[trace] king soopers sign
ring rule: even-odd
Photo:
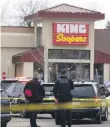
[[[89,26],[88,24],[80,23],[53,23],[53,44],[56,45],[88,45],[89,33]]]

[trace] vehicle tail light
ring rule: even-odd
[[[98,103],[102,100],[98,97],[96,95],[94,98],[94,102],[97,103]]]

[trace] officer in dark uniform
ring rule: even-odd
[[[54,95],[57,103],[59,103],[72,102],[72,98],[71,91],[72,89],[73,91],[74,87],[72,80],[68,79],[67,75],[66,77],[67,72],[64,70],[61,71],[61,76],[59,78],[55,83],[53,90]],[[61,109],[63,110],[60,110],[61,123],[61,127],[66,127],[66,119],[67,117],[67,121],[68,127],[71,127],[72,121],[72,114],[71,110],[66,110],[65,112],[65,109]]]
[[[30,104],[37,104],[41,103],[43,99],[45,96],[45,92],[44,88],[42,84],[42,81],[40,79],[40,74],[37,72],[35,72],[33,76],[33,79],[26,83],[25,87],[24,88],[24,94],[26,99],[28,100]],[[38,126],[36,122],[37,112],[36,111],[32,111],[31,113],[30,111],[30,121],[31,127],[41,127],[39,126]]]

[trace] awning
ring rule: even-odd
[[[97,63],[102,63],[102,64],[106,63],[110,63],[110,55],[103,53],[99,51],[95,50],[95,54],[94,58],[95,56],[94,62]]]
[[[44,47],[36,47],[38,48],[33,48],[27,51],[13,56],[12,58],[12,62],[15,63],[29,62],[33,62],[44,63]],[[93,62],[98,63],[110,63],[110,55],[105,54],[96,50],[95,51],[95,60],[94,58],[95,61]]]
[[[38,48],[33,48],[27,51],[13,56],[12,58],[12,62],[15,63],[29,62],[36,62],[43,63],[44,61],[44,48],[42,47],[36,47]]]

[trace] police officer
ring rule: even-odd
[[[62,70],[61,72],[61,76],[59,78],[55,83],[53,90],[54,95],[57,103],[59,103],[72,102],[72,98],[71,91],[72,89],[73,91],[74,87],[72,80],[68,79],[69,78],[65,75],[67,74],[66,70]],[[67,123],[68,127],[71,127],[72,121],[72,114],[71,110],[66,110],[66,112],[63,108],[62,110],[60,110],[61,123],[61,127],[66,127],[66,117],[67,119]]]
[[[24,93],[25,97],[29,102],[31,104],[36,104],[41,103],[43,99],[45,96],[45,92],[42,82],[42,80],[40,80],[40,76],[38,72],[35,72],[33,76],[33,79],[28,82],[27,83],[24,88]],[[36,122],[37,112],[36,111],[32,111],[30,114],[30,121],[31,127],[41,127],[39,126],[38,126]]]

